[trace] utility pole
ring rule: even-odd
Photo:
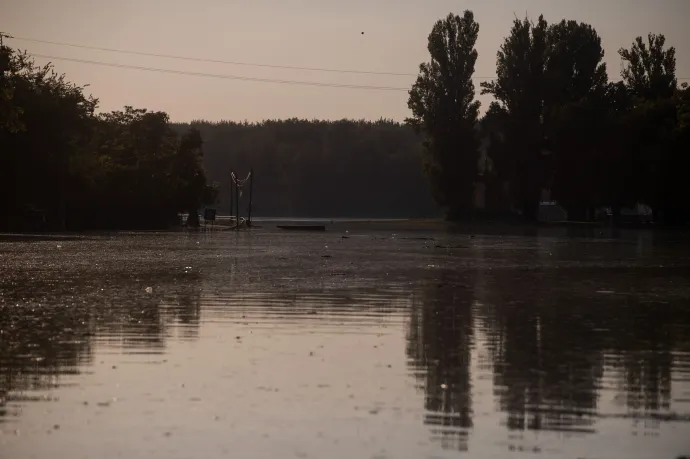
[[[4,74],[9,68],[10,61],[10,57],[9,52],[4,51],[4,38],[13,38],[13,37],[3,32],[0,32],[0,82],[4,78]]]
[[[2,32],[0,32],[0,47],[4,46],[4,38],[12,39],[14,37],[6,33]]]

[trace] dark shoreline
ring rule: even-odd
[[[366,219],[308,218],[260,218],[253,223],[254,230],[277,230],[279,225],[291,223],[296,224],[306,224],[310,222],[322,222],[328,231],[366,230],[373,231],[431,231],[485,234],[508,233],[527,234],[546,229],[572,229],[586,232],[631,231],[642,231],[672,233],[683,233],[690,232],[690,225],[669,225],[654,223],[621,223],[561,221],[545,222],[530,222],[514,219],[456,219],[452,220],[416,218]],[[17,231],[0,232],[0,241],[67,240],[77,240],[95,236],[116,235],[122,233],[152,233],[230,231],[231,227],[221,219],[213,224],[192,228],[181,226],[173,226],[156,229],[142,229],[130,228],[95,230],[77,230],[45,232],[29,231],[25,232]]]

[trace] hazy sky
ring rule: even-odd
[[[347,69],[415,74],[420,62],[427,60],[426,40],[433,23],[450,12],[458,13],[471,8],[480,26],[476,77],[495,75],[495,55],[515,16],[543,14],[550,23],[565,18],[591,23],[603,38],[610,75],[617,79],[621,68],[616,49],[630,45],[635,36],[653,32],[666,34],[667,42],[677,47],[678,77],[690,77],[690,0],[335,0],[0,0],[0,30],[18,37],[208,59],[289,66]],[[117,109],[125,105],[167,111],[174,120],[208,119],[257,120],[272,118],[391,118],[402,121],[408,114],[406,92],[302,86],[178,75],[55,60],[56,68],[78,84],[90,84],[89,90],[100,99],[101,110]],[[282,69],[174,60],[11,40],[8,44],[38,54],[129,65],[256,78],[409,88],[414,76],[367,75]],[[485,108],[491,99],[481,97]],[[36,58],[42,64],[49,59]]]

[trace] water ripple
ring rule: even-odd
[[[0,446],[14,457],[97,454],[107,444],[112,457],[146,451],[161,457],[194,456],[199,450],[231,450],[239,457],[274,456],[288,445],[306,457],[339,457],[337,444],[348,446],[341,457],[433,457],[446,453],[547,454],[551,457],[582,457],[588,454],[648,457],[662,447],[673,456],[687,453],[685,432],[690,424],[690,285],[689,252],[643,233],[585,237],[492,235],[473,238],[451,233],[424,233],[422,238],[370,231],[343,240],[339,234],[297,235],[265,231],[252,234],[130,234],[0,240],[0,434]]]

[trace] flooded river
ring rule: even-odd
[[[469,235],[427,230],[403,231],[338,227],[324,233],[282,233],[267,226],[249,233],[136,233],[24,239],[0,236],[0,457],[5,458],[333,458],[669,458],[690,454],[690,252],[687,243],[651,233],[568,235],[562,230],[523,235]]]

